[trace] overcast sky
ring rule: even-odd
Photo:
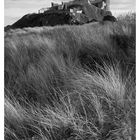
[[[50,6],[51,2],[57,2],[66,1],[70,1],[68,0],[4,0],[5,4],[5,25],[8,25],[13,23],[26,14],[31,13],[38,12],[39,9],[44,8]],[[130,11],[135,11],[135,0],[110,0],[111,2],[111,10],[115,16],[116,15],[119,13],[122,13]]]

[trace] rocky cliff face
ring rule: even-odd
[[[105,20],[114,21],[115,21],[115,17],[113,17],[110,11],[107,11],[97,7],[86,0],[76,0],[64,4],[50,7],[47,11],[45,11],[42,13],[38,13],[28,14],[24,16],[12,25],[5,27],[5,31],[11,29],[20,28],[31,27],[50,26],[60,25],[69,24],[69,25],[74,24],[82,24],[91,22],[96,21],[100,22]],[[80,6],[81,13],[72,14],[70,10],[74,8],[75,10],[77,7],[77,10]],[[101,1],[102,3],[102,0]]]

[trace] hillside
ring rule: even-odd
[[[9,25],[4,28],[5,30],[6,31],[10,29],[24,28],[27,27],[38,27],[47,26],[66,25],[81,25],[87,23],[93,22],[112,21],[112,22],[116,21],[116,18],[112,15],[111,11],[107,11],[106,9],[101,9],[102,5],[102,1],[101,0],[97,2],[93,1],[94,2],[90,3],[86,0],[73,0],[75,1],[66,2],[62,2],[62,4],[56,4],[52,3],[52,6],[47,8],[44,10],[39,10],[39,12],[37,13],[29,14],[25,15],[17,21],[11,25]],[[100,4],[101,2],[101,6]]]
[[[47,26],[51,26],[60,25],[69,24],[71,17],[67,12],[53,12],[53,15],[52,13],[48,14],[39,13],[39,14],[36,13],[24,15],[23,17],[13,24],[5,27],[5,30],[12,29],[20,28],[31,27],[36,27]]]
[[[40,140],[135,140],[135,14],[118,17],[118,22],[110,23],[112,22],[93,23],[77,26],[66,26],[45,27],[27,28],[5,31],[5,140],[31,140],[35,139]]]

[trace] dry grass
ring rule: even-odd
[[[95,23],[79,26],[65,26],[32,28],[18,29],[5,32],[5,139],[8,140],[28,140],[32,139],[47,140],[122,140],[135,140],[135,26],[135,22],[134,18],[130,18],[131,23],[122,18],[116,23]]]

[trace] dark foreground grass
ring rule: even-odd
[[[51,27],[29,28],[13,30],[5,33],[5,140],[31,140],[35,139],[40,140],[135,140],[135,17],[131,18],[126,21],[125,18],[121,18],[117,23],[111,23],[107,22],[103,23],[95,23],[79,26],[65,26]]]

